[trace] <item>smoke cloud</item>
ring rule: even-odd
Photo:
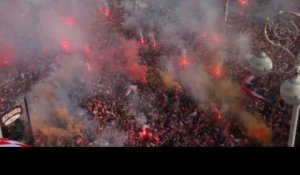
[[[142,42],[156,42],[166,48],[157,59],[162,73],[160,74],[167,89],[184,89],[198,103],[216,104],[222,101],[227,108],[223,112],[230,114],[244,125],[249,135],[265,144],[269,144],[271,136],[270,130],[257,115],[248,113],[241,106],[245,100],[240,90],[240,86],[224,75],[224,62],[228,60],[243,60],[252,52],[251,45],[254,41],[251,35],[247,33],[238,33],[234,30],[235,25],[230,27],[234,28],[229,30],[224,22],[224,5],[222,0],[149,0],[136,2],[124,0],[120,4],[116,1],[92,0],[0,0],[0,69],[4,69],[8,64],[17,67],[24,63],[39,67],[55,64],[55,70],[49,70],[43,79],[32,85],[30,92],[28,92],[33,120],[33,127],[36,132],[40,132],[50,138],[68,138],[83,135],[84,128],[91,128],[96,130],[97,126],[86,111],[74,102],[74,93],[83,86],[87,92],[95,90],[85,82],[96,80],[100,77],[107,77],[113,79],[117,75],[123,75],[130,84],[140,83],[147,84],[148,67],[142,63],[141,50],[145,49]],[[258,21],[263,22],[266,17],[275,13],[279,10],[299,10],[298,0],[275,0],[263,1],[256,0],[249,2],[245,17],[248,21]],[[122,146],[122,141],[123,133],[113,125],[97,135],[100,139],[100,146]],[[141,125],[147,123],[146,114],[137,111],[140,96],[136,94],[128,103],[132,103],[133,107],[129,111],[129,115],[136,115]],[[121,16],[121,22],[116,22],[115,15],[112,11],[113,7],[124,8],[125,12]],[[233,15],[243,9],[238,2],[230,4],[230,14]],[[225,53],[234,46],[238,56],[232,57]],[[124,28],[129,29],[132,33],[123,30]],[[238,20],[234,23],[241,24]]]

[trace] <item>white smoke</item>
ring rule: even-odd
[[[129,80],[144,82],[147,68],[139,64],[139,42],[132,40],[128,40],[115,30],[105,25],[105,21],[99,15],[99,5],[107,9],[112,1],[100,0],[86,0],[82,1],[76,0],[0,0],[0,47],[2,43],[13,48],[16,64],[20,64],[19,60],[26,60],[28,64],[36,64],[31,58],[44,51],[58,53],[61,59],[59,62],[60,68],[49,76],[32,87],[30,94],[30,106],[34,119],[39,119],[43,122],[53,122],[53,112],[57,108],[67,109],[62,117],[75,116],[79,113],[85,113],[70,98],[74,89],[79,88],[79,80],[93,78],[92,75],[87,75],[85,66],[87,62],[80,53],[84,44],[89,43],[94,46],[93,60],[88,62],[95,67],[97,76],[109,72],[113,74],[118,71],[127,76]],[[232,35],[238,38],[227,38],[224,32],[224,11],[223,2],[219,0],[148,0],[137,3],[123,3],[124,7],[130,12],[125,15],[123,26],[136,30],[136,35],[140,37],[150,36],[151,39],[155,39],[159,42],[166,45],[174,45],[176,50],[179,54],[169,55],[164,52],[160,61],[165,63],[161,68],[167,70],[174,79],[178,80],[198,102],[210,102],[211,93],[211,87],[215,86],[214,80],[206,73],[206,66],[202,61],[194,62],[189,70],[181,71],[176,64],[181,51],[186,50],[191,60],[200,59],[198,55],[199,45],[203,45],[210,51],[217,54],[216,62],[221,63],[228,58],[223,49],[233,41],[238,51],[239,59],[244,59],[251,50],[252,38],[247,34]],[[248,10],[252,12],[249,19],[262,19],[275,13],[279,10],[299,10],[298,0],[278,0],[262,2],[257,0],[250,2],[255,5]],[[142,124],[146,123],[146,116],[138,110],[140,101],[140,96],[136,93],[130,102],[132,106],[129,111],[130,114],[137,116],[137,120]],[[111,133],[114,127],[108,128],[102,141],[121,135],[116,131]],[[75,54],[63,55],[61,45],[66,40],[69,44],[70,49]],[[104,141],[104,145],[123,145],[112,141]],[[211,41],[217,35],[221,40],[221,44],[217,44]],[[205,39],[199,39],[204,33],[209,37]],[[70,122],[76,122],[76,116]],[[115,77],[110,74],[111,79]]]
[[[125,138],[126,140],[125,133],[116,128],[117,127],[113,124],[111,124],[107,126],[106,127],[101,133],[101,135],[102,136],[98,137],[97,142],[98,144],[96,145],[103,147],[120,147],[124,146]]]
[[[251,36],[249,34],[245,33],[239,33],[235,41],[234,42],[234,46],[237,52],[237,54],[236,54],[238,61],[239,59],[241,63],[245,63],[249,58],[249,55],[251,55],[251,43],[252,45]]]
[[[147,120],[145,114],[143,112],[142,113],[140,108],[141,104],[141,100],[139,95],[138,88],[136,85],[130,85],[128,90],[127,95],[129,105],[128,114],[130,116],[134,116],[137,122],[141,125],[142,125],[146,124]]]

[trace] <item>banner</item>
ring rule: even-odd
[[[11,109],[2,115],[0,119],[0,126],[6,126],[12,123],[16,120],[20,118],[23,113],[23,111],[22,106],[18,105],[20,106],[17,106]]]

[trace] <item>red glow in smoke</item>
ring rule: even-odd
[[[146,79],[147,73],[147,68],[146,67],[142,69],[141,68],[141,73],[139,78],[139,82],[143,84],[147,84],[147,77]]]
[[[10,65],[11,65],[11,61],[10,63],[9,58],[6,57],[2,58],[4,57],[0,57],[1,62],[0,63],[0,67],[2,67],[2,66],[6,67]]]
[[[104,14],[107,18],[108,17],[110,16],[110,11],[108,10],[106,10]]]
[[[179,66],[184,69],[186,69],[190,64],[189,60],[187,59],[189,58],[183,57],[180,61]]]
[[[212,67],[211,71],[210,71],[213,77],[214,76],[216,78],[220,78],[224,76],[224,71],[221,65],[217,65],[213,67]]]
[[[7,67],[14,64],[14,58],[15,58],[14,54],[14,50],[11,46],[10,44],[2,43],[0,41],[0,67]]]
[[[90,56],[92,54],[92,50],[90,46],[88,45],[84,45],[83,48],[84,53],[88,56]]]
[[[61,49],[65,52],[70,52],[71,48],[70,42],[67,40],[63,40],[61,43]]]
[[[246,7],[248,5],[248,1],[246,0],[239,0],[239,3],[241,7]]]
[[[249,135],[253,137],[255,139],[259,141],[265,145],[268,145],[271,141],[272,136],[270,128],[266,127],[264,124],[260,123],[260,124],[253,125],[252,128],[247,131]]]
[[[65,24],[69,27],[74,27],[75,25],[75,19],[73,18],[69,17],[65,19]]]
[[[220,36],[216,35],[215,34],[212,38],[212,42],[216,44],[218,44],[222,41],[221,40]]]
[[[139,132],[140,137],[144,139],[148,139],[152,138],[153,134],[150,132],[148,128],[143,128],[142,131]]]
[[[99,10],[106,18],[109,18],[111,15],[111,13],[109,9],[102,6],[101,7],[100,5]]]
[[[147,136],[147,131],[145,130],[144,129],[141,133],[142,138],[143,137]]]
[[[138,63],[132,63],[126,70],[126,74],[130,75],[129,76],[130,80],[135,81],[136,81],[143,84],[147,84],[147,67],[143,65],[139,65]]]

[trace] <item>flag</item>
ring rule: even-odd
[[[255,99],[260,100],[267,103],[271,103],[268,99],[260,95],[248,88],[244,87],[242,87],[242,90],[249,96]]]
[[[256,84],[257,83],[254,75],[250,75],[246,77],[243,82],[245,84],[255,86]]]
[[[29,146],[20,142],[15,141],[3,138],[0,138],[0,147],[27,147]]]
[[[131,95],[132,94],[136,94],[137,92],[137,85],[130,85],[127,90],[126,95],[127,96]]]
[[[197,111],[195,111],[191,113],[187,116],[188,118],[197,116]]]

